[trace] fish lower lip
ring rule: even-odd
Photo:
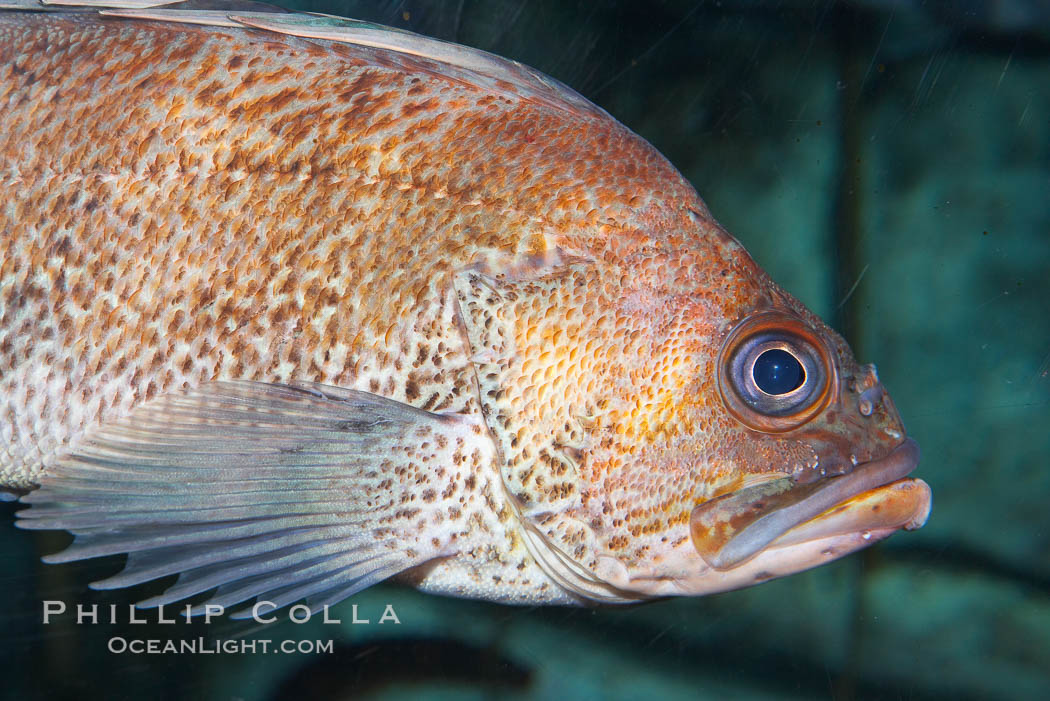
[[[746,561],[776,541],[778,545],[791,541],[808,540],[834,530],[840,533],[876,528],[917,528],[924,523],[929,507],[929,489],[919,480],[905,480],[908,485],[920,489],[898,494],[885,490],[913,470],[919,460],[919,449],[916,441],[907,438],[885,457],[859,465],[847,474],[807,485],[796,485],[787,480],[780,480],[735,492],[699,505],[692,511],[690,527],[694,547],[707,563],[717,570],[729,569]],[[861,516],[860,509],[849,507],[853,500],[863,495],[877,508],[881,500],[894,507],[877,516],[879,508]],[[821,515],[835,511],[835,518],[828,520]],[[889,522],[904,519],[899,524]]]

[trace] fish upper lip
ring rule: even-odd
[[[888,485],[907,476],[918,464],[920,453],[918,445],[912,438],[907,438],[882,458],[859,464],[851,472],[807,485],[791,485],[783,481],[776,485],[760,485],[723,496],[696,506],[691,515],[691,533],[694,546],[708,564],[719,570],[732,568],[751,558],[790,530],[815,518],[838,505],[862,493]]]

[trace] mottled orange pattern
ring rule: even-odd
[[[173,386],[221,377],[278,380],[298,377],[369,390],[432,410],[469,408],[462,339],[451,319],[449,273],[473,263],[544,251],[553,241],[603,220],[626,219],[651,179],[694,198],[660,157],[612,120],[597,121],[512,103],[431,75],[404,56],[392,67],[377,66],[371,51],[342,46],[335,50],[299,40],[116,21],[42,18],[0,26],[0,72],[5,130],[0,153],[4,191],[3,319],[0,323],[5,422],[13,422],[20,457],[32,459],[21,480],[30,481],[46,458],[85,427]],[[28,366],[41,381],[30,397],[14,389]],[[597,175],[625,175],[604,185]]]
[[[710,217],[694,190],[652,147],[602,112],[530,97],[509,84],[492,91],[461,69],[390,51],[246,30],[76,16],[0,15],[0,237],[0,482],[27,488],[92,428],[125,415],[146,400],[212,380],[311,381],[371,392],[432,411],[480,417],[496,450],[494,463],[477,466],[477,476],[448,487],[463,493],[461,520],[490,534],[472,546],[474,584],[432,572],[429,588],[510,600],[565,601],[567,595],[537,570],[521,535],[535,534],[589,574],[549,575],[567,589],[594,587],[621,599],[633,578],[668,582],[706,568],[689,545],[688,514],[696,504],[757,478],[796,473],[839,446],[866,461],[895,444],[851,419],[863,374],[840,339],[775,285]],[[721,342],[740,319],[769,307],[803,318],[835,349],[843,396],[805,433],[771,436],[748,429],[726,412],[715,384]],[[892,407],[879,407],[878,423],[902,431]],[[676,593],[672,587],[646,583],[638,595]]]

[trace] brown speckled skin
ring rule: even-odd
[[[0,483],[28,488],[90,429],[168,391],[217,379],[309,380],[378,394],[430,410],[483,417],[499,457],[457,488],[490,535],[476,542],[471,578],[444,565],[423,578],[423,588],[506,600],[565,601],[567,596],[539,573],[517,535],[520,517],[600,580],[648,594],[676,593],[707,568],[687,542],[691,507],[756,477],[790,473],[835,443],[868,460],[895,444],[874,427],[901,428],[890,406],[861,422],[852,407],[861,374],[841,340],[775,286],[709,215],[693,189],[653,148],[609,117],[477,87],[467,72],[391,52],[243,30],[51,15],[0,14],[0,446]],[[715,385],[715,362],[722,340],[739,319],[767,307],[788,310],[812,325],[838,355],[842,396],[801,434],[770,436],[746,429],[726,412]]]

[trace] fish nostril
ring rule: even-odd
[[[866,385],[871,386],[879,385],[879,379],[876,366],[870,363],[861,366],[862,373],[865,375],[864,379]]]
[[[881,384],[876,384],[861,392],[858,401],[858,409],[861,414],[866,417],[871,415],[874,411],[876,405],[881,402],[883,391]]]

